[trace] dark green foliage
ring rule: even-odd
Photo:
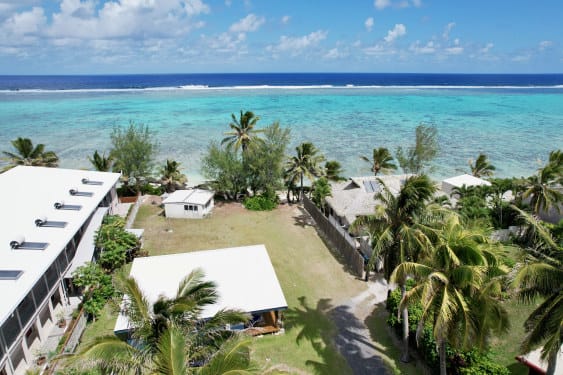
[[[257,195],[259,196],[248,197],[244,199],[243,203],[245,207],[250,210],[257,211],[270,211],[276,208],[278,204],[277,199],[267,195]]]
[[[429,169],[430,162],[438,155],[439,147],[437,137],[438,132],[436,126],[420,124],[416,127],[415,134],[415,144],[409,147],[405,150],[401,147],[397,147],[397,159],[401,168],[406,173],[420,174]]]
[[[57,167],[59,160],[58,156],[52,151],[45,151],[45,144],[38,144],[34,146],[32,141],[28,138],[24,138],[18,137],[18,138],[10,142],[16,152],[3,151],[4,159],[10,163],[4,170],[9,169],[17,165],[34,166]]]
[[[141,189],[142,194],[154,195],[158,195],[159,196],[163,194],[165,189],[161,186],[155,186],[147,183],[142,186]]]
[[[260,142],[251,143],[244,156],[244,164],[249,188],[255,193],[263,192],[271,190],[280,190],[283,186],[283,166],[287,146],[290,140],[290,129],[280,127],[279,122],[275,123],[265,128]]]
[[[109,271],[113,271],[123,265],[128,259],[132,259],[139,248],[139,241],[135,235],[126,231],[124,220],[118,216],[106,216],[103,223],[97,233],[95,241],[97,247],[101,249],[101,254],[99,260],[100,266]]]
[[[82,302],[85,312],[92,316],[97,317],[109,298],[113,296],[115,292],[113,287],[111,275],[106,274],[102,268],[98,264],[89,262],[74,271],[73,275],[73,284],[78,287],[82,288],[83,300]]]
[[[327,178],[321,177],[313,183],[312,189],[312,199],[316,206],[323,210],[324,210],[325,202],[326,197],[332,196],[330,183],[329,185]]]
[[[459,213],[464,217],[468,219],[486,219],[486,221],[490,221],[490,210],[487,205],[486,199],[478,195],[468,195],[458,200],[456,207]]]
[[[113,171],[121,172],[124,185],[133,185],[136,192],[140,192],[142,186],[145,181],[152,173],[154,166],[154,157],[157,151],[158,145],[153,140],[153,134],[146,125],[141,124],[137,125],[131,122],[127,128],[115,127],[110,135],[112,146],[110,157],[114,160]]]
[[[448,374],[457,374],[472,375],[483,374],[506,375],[510,373],[507,368],[494,362],[490,357],[489,352],[481,353],[476,350],[469,350],[465,351],[457,350],[448,347],[447,352]],[[439,373],[439,357],[436,348],[436,343],[433,337],[431,326],[425,326],[417,342],[413,343],[417,346],[417,351],[428,367],[435,373]],[[386,308],[390,312],[387,322],[399,335],[401,330],[401,323],[398,319],[398,309],[401,299],[401,293],[399,287],[388,294]],[[422,307],[418,302],[408,306],[409,316],[409,325],[410,337],[415,337],[418,323],[422,315]],[[411,280],[407,284],[407,289],[411,288],[413,284]]]
[[[330,181],[342,181],[347,179],[341,175],[343,172],[341,165],[338,161],[327,161],[325,164],[325,174],[326,178]]]
[[[246,177],[244,163],[234,149],[230,148],[223,148],[215,142],[211,142],[208,149],[202,160],[202,173],[207,179],[211,180],[209,184],[216,192],[224,194],[225,198],[229,200],[235,200],[238,194],[245,191],[247,186],[246,181]]]

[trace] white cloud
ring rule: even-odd
[[[439,47],[439,46],[434,43],[434,41],[430,41],[423,45],[418,40],[408,48],[410,51],[416,54],[432,54],[436,52]]]
[[[3,34],[10,34],[15,36],[32,35],[38,34],[42,30],[46,24],[46,18],[42,7],[34,7],[29,11],[21,12],[13,15],[5,21],[1,28]]]
[[[298,54],[305,49],[316,45],[326,38],[329,32],[321,30],[319,30],[311,33],[300,37],[295,37],[281,36],[278,45],[271,45],[267,47],[267,50],[273,52],[280,52],[289,51],[294,54]]]
[[[348,54],[342,51],[341,51],[336,47],[331,49],[322,57],[325,59],[327,59],[331,60],[342,58],[348,56]]]
[[[458,55],[464,52],[464,48],[460,46],[456,46],[454,47],[449,47],[444,50],[446,54],[451,55]]]
[[[538,47],[540,51],[545,51],[543,50],[547,49],[553,45],[553,43],[552,41],[544,40],[539,43],[539,47]]]
[[[524,54],[520,55],[517,55],[511,58],[511,61],[516,62],[526,62],[530,60],[531,59],[531,55],[529,54]]]
[[[488,53],[494,46],[494,44],[490,42],[486,44],[485,47],[482,48],[478,51],[484,54]]]
[[[417,8],[421,7],[422,5],[422,0],[401,0],[393,2],[392,0],[374,0],[374,7],[379,10],[382,10],[389,7],[402,8],[407,8],[413,6]]]
[[[246,40],[246,33],[239,33],[235,35],[230,33],[221,33],[220,35],[212,37],[208,37],[204,36],[202,38],[203,45],[217,52],[222,53],[234,53],[232,52],[240,53],[246,50],[246,48],[241,48],[242,43]]]
[[[374,21],[373,17],[370,17],[365,20],[364,24],[367,31],[371,31],[373,27],[374,23]]]
[[[366,55],[374,56],[378,56],[391,55],[398,53],[397,52],[393,47],[387,44],[378,43],[373,46],[364,48],[363,51]]]
[[[405,25],[401,24],[395,24],[394,28],[393,29],[388,31],[387,36],[383,39],[388,43],[392,43],[398,38],[405,35],[406,33],[406,29]]]
[[[289,15],[284,15],[281,19],[281,23],[284,24],[288,24],[291,18]]]
[[[456,23],[454,22],[449,22],[445,27],[442,36],[444,40],[448,40],[451,31],[456,25]]]
[[[52,14],[52,23],[48,31],[48,36],[61,39],[68,38],[78,38],[86,40],[92,40],[112,38],[119,38],[140,39],[149,37],[168,38],[181,36],[193,29],[202,26],[201,22],[193,21],[190,17],[209,12],[209,7],[200,0],[187,0],[183,1],[173,0],[120,0],[108,1],[96,12],[94,5],[96,0],[63,0],[60,5],[60,11]]]
[[[206,14],[210,12],[210,9],[208,5],[204,3],[200,0],[186,0],[184,4],[184,8],[186,12],[189,16],[192,16],[202,14]]]
[[[375,8],[379,10],[382,10],[392,5],[390,0],[375,0],[374,3]]]
[[[246,17],[231,25],[229,31],[236,33],[240,33],[253,32],[259,29],[260,26],[264,24],[265,18],[260,16],[258,17],[250,12]]]

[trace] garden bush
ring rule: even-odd
[[[250,210],[257,211],[270,211],[276,208],[278,204],[278,202],[276,198],[269,197],[264,195],[257,195],[259,196],[248,197],[244,199],[243,203],[245,207]]]

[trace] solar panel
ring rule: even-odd
[[[381,188],[379,183],[376,181],[370,180],[366,180],[368,181],[363,181],[364,187],[367,193],[376,193],[380,192]]]

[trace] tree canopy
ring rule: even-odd
[[[415,134],[415,144],[408,147],[405,151],[400,145],[397,149],[397,157],[400,166],[406,174],[407,173],[420,174],[429,169],[431,161],[437,156],[439,149],[438,141],[437,139],[438,131],[436,127],[432,125],[421,124],[416,127]]]
[[[45,151],[45,144],[38,144],[34,146],[31,140],[28,138],[19,137],[11,142],[15,152],[3,151],[4,159],[11,163],[4,170],[9,169],[17,165],[32,166],[58,167],[59,159],[57,155],[52,151]]]
[[[153,138],[153,134],[147,125],[137,124],[130,122],[127,128],[115,127],[110,135],[112,146],[110,156],[114,160],[113,171],[120,172],[123,174],[123,181],[125,185],[134,185],[136,191],[140,192],[142,185],[148,177],[152,174],[155,164],[154,159],[158,148],[158,144]]]

